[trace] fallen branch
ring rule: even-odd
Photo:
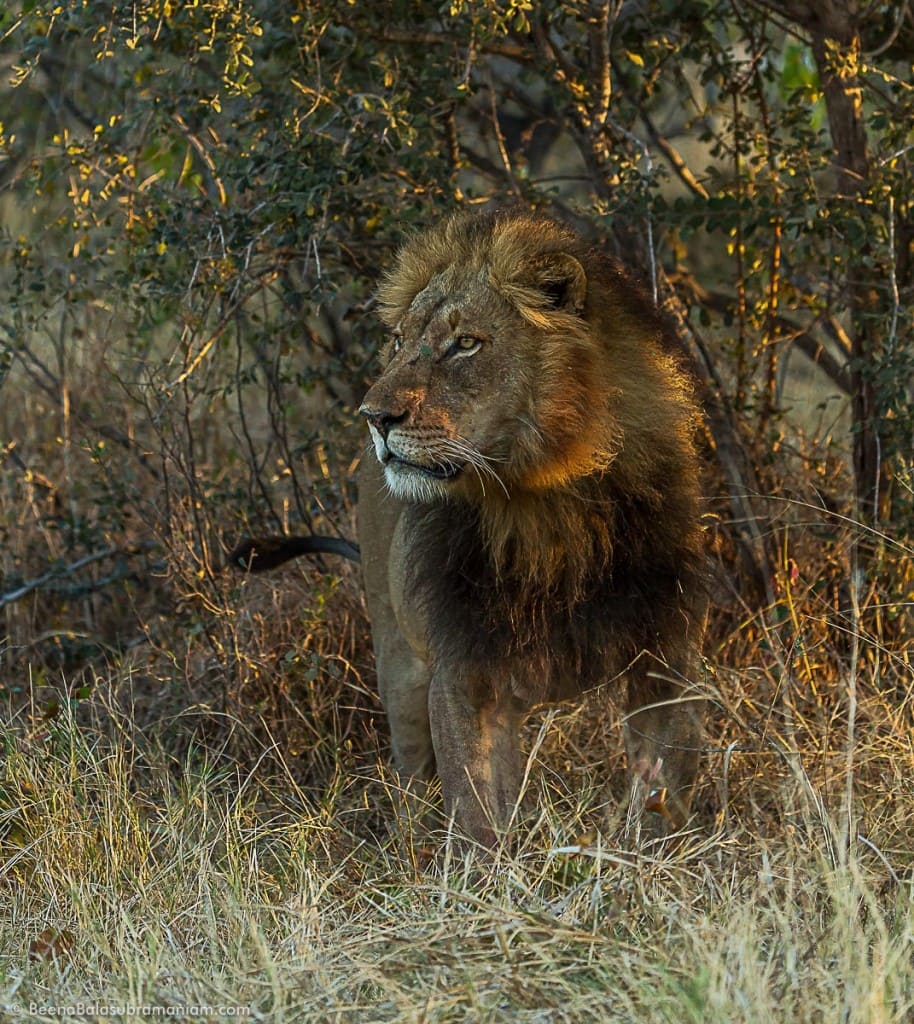
[[[0,608],[18,601],[35,591],[40,589],[49,582],[58,578],[72,575],[86,566],[110,557],[135,553],[139,550],[144,550],[155,546],[154,542],[150,541],[141,544],[133,549],[127,550],[117,547],[111,547],[89,554],[68,565],[54,567],[43,574],[0,596]]]

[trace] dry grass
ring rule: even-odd
[[[25,709],[4,727],[2,889],[6,911],[0,930],[0,1006],[68,1007],[78,1004],[243,1007],[257,1020],[422,1021],[908,1021],[914,1011],[914,918],[910,894],[912,794],[908,735],[879,735],[897,711],[861,679],[856,754],[870,784],[882,775],[881,806],[860,800],[847,842],[844,769],[813,753],[731,758],[727,820],[709,815],[710,790],[721,785],[720,756],[712,758],[708,798],[694,830],[669,845],[636,848],[612,822],[580,854],[568,850],[590,811],[563,777],[569,749],[597,759],[590,732],[603,717],[598,709],[556,716],[543,735],[530,729],[538,753],[531,771],[538,810],[517,836],[519,848],[489,863],[465,859],[443,838],[432,857],[379,825],[391,819],[384,766],[340,749],[322,789],[304,789],[283,753],[265,747],[254,765],[192,747],[181,761],[113,703],[82,719],[66,710],[49,725],[37,708]],[[59,957],[28,958],[29,943],[47,929],[64,931]],[[108,696],[131,687],[125,675]]]
[[[151,689],[149,677],[124,668],[97,682],[92,699],[66,703],[49,717],[46,691],[22,706],[2,727],[6,754],[0,778],[4,917],[0,930],[0,1007],[36,1007],[36,1019],[52,1019],[53,1008],[84,1005],[243,1008],[254,1019],[274,1021],[792,1021],[903,1022],[914,1013],[912,870],[914,842],[910,679],[894,654],[889,668],[857,651],[853,729],[848,718],[848,674],[814,690],[746,625],[742,630],[743,672],[719,667],[710,688],[717,707],[695,827],[671,843],[640,847],[625,831],[623,810],[603,787],[608,773],[622,765],[614,714],[598,695],[582,710],[558,709],[529,724],[529,812],[516,833],[516,849],[489,862],[465,858],[445,837],[405,836],[393,825],[392,779],[373,738],[374,702],[354,670],[332,679],[328,624],[354,617],[348,577],[332,591],[305,639],[264,635],[268,622],[289,622],[288,595],[314,586],[312,577],[247,583],[234,592],[243,647],[292,645],[276,689],[297,688],[300,749],[291,749],[282,695],[244,715],[175,700],[136,707]],[[295,679],[296,657],[320,664],[319,682],[334,692],[333,710]],[[47,931],[61,932],[59,955],[29,956],[29,943]],[[270,722],[288,738],[277,746],[269,740]]]

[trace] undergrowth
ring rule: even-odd
[[[163,435],[159,475],[132,472],[134,455],[87,448],[38,407],[0,409],[0,421],[23,445],[8,446],[0,499],[4,622],[0,661],[0,1021],[149,1013],[272,1021],[789,1022],[905,1022],[914,1015],[912,880],[914,876],[914,713],[910,626],[914,576],[909,541],[863,530],[816,499],[817,482],[771,475],[767,546],[773,554],[765,600],[752,598],[725,543],[718,545],[713,612],[695,692],[710,702],[707,743],[693,818],[684,834],[651,845],[629,830],[619,716],[610,684],[578,707],[542,708],[525,726],[526,794],[507,846],[492,860],[471,856],[445,833],[397,819],[397,780],[391,769],[357,567],[326,559],[252,578],[225,571],[222,553],[247,529],[240,512],[247,466],[233,458],[214,402],[189,409],[182,436]],[[309,513],[315,528],[353,534],[349,479],[358,446],[342,442],[305,454],[304,474],[320,481]],[[728,530],[718,503],[708,502],[709,534]],[[117,552],[74,571],[81,558],[117,548]],[[288,467],[280,465],[270,485],[281,493]],[[108,481],[116,510],[98,503]],[[848,493],[835,469],[830,493]],[[868,572],[848,570],[864,555]]]
[[[292,570],[271,579],[235,582],[230,598],[239,650],[272,646],[272,654],[236,694],[213,685],[209,700],[189,701],[167,685],[163,658],[155,696],[155,659],[99,673],[87,698],[33,685],[4,721],[0,797],[0,891],[5,910],[0,928],[0,1017],[48,1021],[82,1006],[85,1020],[107,1008],[156,1007],[267,1021],[792,1021],[903,1022],[914,1014],[914,903],[914,805],[911,682],[906,650],[875,650],[860,607],[854,644],[825,651],[828,619],[813,620],[799,578],[792,580],[807,620],[805,653],[759,617],[710,649],[702,690],[714,702],[703,779],[692,826],[680,836],[648,845],[627,832],[617,712],[599,690],[581,708],[557,707],[532,717],[524,734],[530,761],[524,809],[507,848],[489,862],[452,843],[450,836],[397,825],[395,777],[387,766],[382,718],[368,679],[342,654],[363,637],[354,573],[324,584],[324,601],[305,614],[299,601],[318,585],[311,573]]]

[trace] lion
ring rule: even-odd
[[[701,416],[690,377],[678,358],[665,321],[620,264],[557,221],[514,211],[481,214],[459,213],[407,240],[379,287],[380,316],[390,333],[382,371],[360,406],[374,445],[359,470],[358,534],[381,698],[389,719],[394,760],[408,790],[425,785],[438,772],[446,812],[466,836],[490,847],[511,822],[524,776],[518,733],[523,716],[539,703],[574,700],[604,682],[627,679],[625,733],[628,766],[637,800],[678,826],[688,819],[702,741],[702,703],[689,689],[706,609],[699,503],[699,464],[694,439]]]

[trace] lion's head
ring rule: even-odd
[[[660,346],[661,329],[650,307],[616,264],[592,249],[569,229],[553,221],[521,214],[503,213],[486,216],[459,214],[406,243],[379,291],[383,319],[391,331],[386,367],[361,405],[390,490],[403,500],[425,502],[458,495],[485,505],[568,487],[571,482],[600,473],[630,454],[642,480],[646,449],[656,443],[658,452],[688,441],[694,412],[682,374]],[[656,395],[674,396],[658,409]]]

